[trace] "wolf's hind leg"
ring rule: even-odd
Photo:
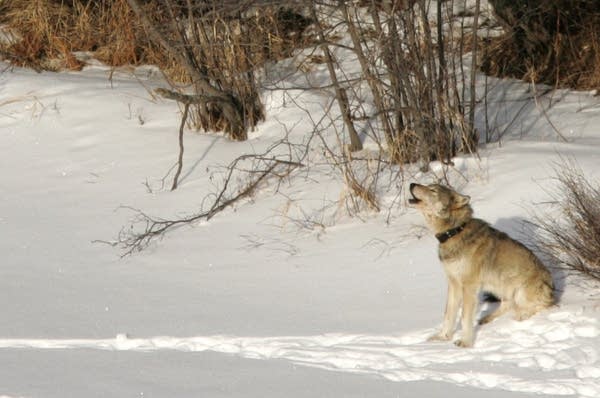
[[[500,306],[493,312],[485,316],[478,321],[479,325],[483,325],[491,322],[504,314],[513,308],[513,303],[509,300],[503,299],[505,300],[501,300]]]
[[[535,284],[524,285],[516,291],[514,298],[514,305],[515,319],[521,321],[529,318],[538,312],[552,305],[553,302],[552,293],[545,284],[539,283],[537,287]]]

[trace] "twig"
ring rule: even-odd
[[[171,190],[172,191],[176,189],[178,185],[178,180],[182,170],[183,162],[184,145],[183,144],[183,135],[184,129],[188,114],[190,104],[185,102],[183,114],[179,131],[179,150],[178,163],[177,170],[174,177],[173,184]]]
[[[161,219],[150,216],[138,209],[128,208],[136,212],[130,228],[121,230],[118,237],[117,241],[110,244],[124,249],[123,257],[142,250],[155,240],[160,238],[169,231],[179,226],[192,223],[201,219],[209,220],[220,212],[252,194],[262,182],[272,176],[281,179],[287,177],[294,169],[305,166],[301,163],[288,159],[279,159],[272,153],[279,145],[275,145],[262,154],[252,155],[243,155],[235,159],[229,166],[222,187],[218,192],[208,210],[202,211],[187,217],[171,220]],[[227,196],[236,171],[240,171],[248,173],[253,177],[241,187],[234,196],[228,198]],[[251,160],[259,163],[247,170],[240,169],[238,165],[243,161]],[[134,225],[142,225],[141,232],[135,232]]]
[[[531,82],[533,90],[533,97],[536,105],[548,123],[559,137],[564,141],[562,142],[569,142],[567,138],[562,134],[550,119],[546,111],[542,105],[540,103],[538,99],[538,96],[536,88],[535,79],[532,78]]]

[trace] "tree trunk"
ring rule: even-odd
[[[371,67],[368,59],[362,48],[361,29],[356,27],[350,8],[344,1],[342,5],[344,18],[353,43],[355,55],[356,54],[372,94],[374,103],[379,112],[378,116],[382,124],[389,152],[394,159],[395,145],[394,132],[380,87],[377,82],[378,78]]]
[[[480,8],[480,0],[475,0],[475,7],[472,31],[472,43],[470,85],[470,96],[469,111],[468,124],[466,133],[466,137],[462,137],[463,145],[463,151],[470,153],[476,152],[479,139],[479,135],[475,127],[476,86],[476,74],[478,69],[478,32]]]
[[[353,152],[362,150],[362,143],[354,126],[350,112],[350,108],[348,98],[345,91],[341,86],[335,70],[335,61],[329,49],[324,32],[323,28],[317,15],[314,2],[311,6],[311,12],[317,31],[317,35],[320,42],[320,47],[323,52],[332,84],[335,90],[336,100],[339,106],[345,126],[348,131],[350,142],[350,151]]]

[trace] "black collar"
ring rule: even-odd
[[[444,243],[451,238],[455,236],[464,230],[466,223],[464,223],[459,226],[448,230],[444,232],[436,234],[435,236],[438,240],[440,243]]]

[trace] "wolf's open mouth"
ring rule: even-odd
[[[410,192],[412,196],[412,198],[409,198],[408,201],[409,204],[417,204],[421,202],[421,200],[417,198],[411,190]]]
[[[413,197],[408,199],[408,203],[411,204],[417,204],[421,202],[421,200],[417,198],[413,195]]]
[[[416,184],[414,184],[414,183],[410,185],[409,191],[412,197],[408,199],[408,203],[411,204],[417,204],[422,201],[421,200],[417,198],[413,192],[413,188],[414,188]]]

